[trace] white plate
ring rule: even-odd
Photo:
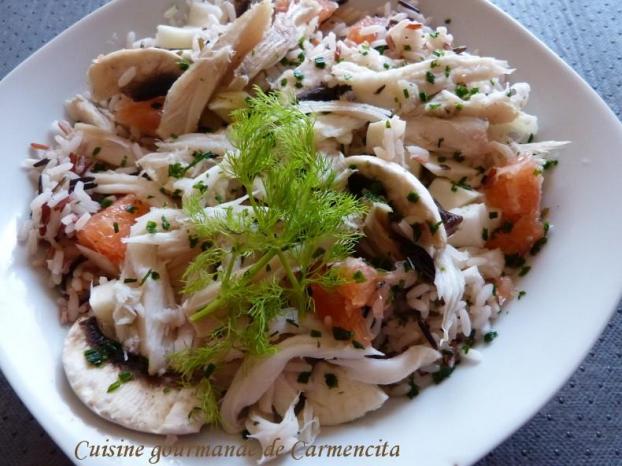
[[[585,82],[531,34],[486,1],[423,0],[424,12],[440,21],[452,17],[451,29],[458,41],[487,54],[506,59],[518,69],[513,79],[529,81],[533,89],[529,110],[539,116],[542,129],[539,137],[573,141],[546,187],[545,205],[552,207],[553,238],[534,262],[533,268],[520,287],[529,291],[525,298],[510,305],[498,323],[499,338],[483,351],[485,359],[481,365],[459,368],[448,381],[424,392],[414,401],[395,400],[375,414],[339,429],[324,429],[318,444],[375,444],[386,441],[400,446],[400,458],[373,459],[373,464],[463,465],[476,461],[524,423],[545,403],[574,371],[605,325],[622,291],[622,249],[616,246],[622,226],[621,160],[622,128],[613,114]],[[93,444],[141,443],[149,446],[163,439],[123,430],[96,417],[73,396],[61,371],[60,350],[65,329],[58,326],[55,296],[47,291],[42,278],[28,266],[23,251],[16,243],[16,226],[32,198],[33,189],[20,167],[30,141],[43,142],[53,120],[62,116],[63,100],[85,89],[85,70],[93,57],[121,46],[128,31],[150,35],[170,0],[117,0],[79,22],[26,61],[0,83],[3,170],[0,174],[0,360],[4,373],[25,404],[71,459],[78,441],[86,440]],[[239,439],[211,432],[183,440],[184,444],[235,442]],[[125,462],[117,458],[82,463],[121,464]],[[360,464],[360,458],[341,459],[339,464]],[[178,464],[181,459],[168,458],[159,464]],[[125,463],[147,464],[145,457]],[[223,462],[229,464],[241,460],[233,458]],[[193,459],[187,465],[206,461]]]

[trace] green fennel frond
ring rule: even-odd
[[[234,112],[229,135],[237,151],[226,155],[223,166],[228,176],[244,187],[249,199],[244,205],[228,208],[203,206],[200,191],[184,202],[184,209],[191,221],[191,229],[197,237],[214,245],[196,257],[184,274],[185,294],[191,294],[211,285],[220,287],[216,299],[191,315],[190,320],[197,321],[209,316],[214,329],[206,338],[203,346],[177,353],[170,358],[174,369],[189,377],[211,364],[217,364],[231,350],[238,350],[250,355],[260,356],[273,353],[274,347],[270,340],[270,322],[292,307],[303,313],[314,309],[308,288],[314,284],[330,287],[343,283],[343,278],[331,272],[330,264],[344,259],[351,255],[361,235],[355,223],[366,213],[366,205],[354,196],[336,188],[336,174],[330,159],[316,150],[314,142],[314,121],[291,103],[283,103],[279,94],[266,94],[256,88],[256,96],[248,100],[248,107]]]

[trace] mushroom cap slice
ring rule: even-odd
[[[92,96],[95,101],[104,100],[120,93],[126,94],[135,100],[143,100],[160,95],[164,95],[171,85],[183,72],[179,65],[180,56],[166,49],[152,48],[123,49],[98,57],[90,67],[88,71],[88,77]]]
[[[357,170],[366,177],[380,181],[383,185],[392,204],[408,223],[423,222],[427,224],[432,244],[437,247],[444,247],[447,242],[447,234],[441,218],[439,210],[427,188],[409,171],[397,163],[387,161],[373,156],[361,155],[347,157],[342,161],[348,168]]]
[[[84,352],[90,348],[81,324],[86,319],[81,319],[73,324],[65,338],[62,359],[66,376],[72,389],[81,401],[98,416],[129,429],[147,433],[180,435],[198,432],[204,423],[202,416],[197,415],[189,416],[193,409],[200,405],[192,388],[171,388],[165,391],[165,386],[141,377],[137,377],[120,385],[115,391],[107,392],[110,385],[117,381],[122,370],[111,363],[105,363],[98,367],[94,366],[87,362]]]

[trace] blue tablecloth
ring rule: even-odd
[[[585,361],[562,390],[525,426],[481,461],[480,465],[574,465],[579,464],[622,465],[622,309],[618,309],[605,331]],[[586,79],[600,94],[620,117],[622,110],[622,0],[493,0],[501,7],[517,18],[544,41]],[[107,1],[103,0],[0,0],[0,78],[7,73],[39,47],[86,14]],[[43,465],[56,466],[70,463],[25,408],[2,377],[0,381],[0,464],[15,465]],[[621,155],[613,152],[612,157]]]

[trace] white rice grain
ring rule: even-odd
[[[67,162],[46,170],[47,175],[52,179],[55,179],[63,175],[63,176],[73,168],[73,164],[71,162]]]
[[[119,88],[122,88],[126,86],[132,82],[132,81],[136,76],[137,72],[137,68],[135,66],[131,66],[133,67],[128,68],[119,78],[117,83]]]
[[[65,216],[61,218],[61,223],[66,226],[71,224],[74,223],[77,218],[75,214],[71,213],[71,214]]]
[[[60,275],[62,272],[64,254],[63,250],[59,248],[55,250],[54,254],[52,259],[47,261],[48,267],[50,271],[53,275]]]
[[[88,212],[84,212],[80,217],[75,223],[75,230],[78,231],[82,230],[86,225],[90,219],[92,215]]]

